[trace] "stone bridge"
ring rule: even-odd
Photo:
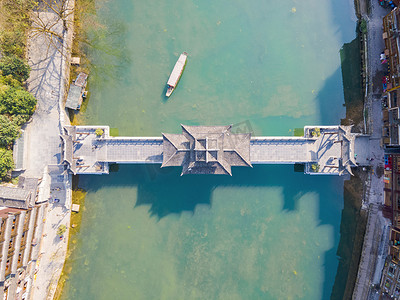
[[[73,174],[107,174],[109,170],[109,165],[114,163],[121,164],[131,163],[136,164],[159,164],[163,167],[176,166],[182,166],[182,174],[225,174],[232,175],[231,167],[240,166],[252,167],[253,164],[304,164],[304,173],[314,175],[345,175],[352,174],[351,168],[368,165],[367,151],[369,140],[369,136],[353,133],[350,126],[304,126],[304,135],[299,137],[251,137],[250,133],[235,134],[231,132],[232,126],[190,126],[182,125],[182,134],[162,134],[162,137],[112,137],[108,126],[64,126],[64,133],[61,137],[63,142],[62,159],[64,163]]]

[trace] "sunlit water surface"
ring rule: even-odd
[[[339,230],[343,200],[343,182],[341,178],[309,176],[293,172],[293,166],[256,166],[252,169],[233,168],[233,177],[209,176],[180,176],[179,167],[160,171],[159,166],[130,166],[120,166],[119,171],[103,176],[80,176],[80,186],[88,191],[81,230],[76,239],[78,247],[72,254],[73,269],[64,289],[63,299],[326,299],[330,296],[338,263],[336,252],[340,236]],[[344,115],[343,89],[339,51],[343,44],[355,38],[355,20],[352,0],[329,1],[306,0],[302,1],[215,1],[153,0],[149,1],[115,0],[98,2],[98,15],[103,26],[88,30],[92,68],[90,80],[90,99],[81,119],[84,124],[102,124],[119,129],[119,135],[136,136],[160,136],[161,132],[180,133],[180,124],[199,125],[239,124],[234,128],[250,130],[256,135],[292,135],[293,128],[316,124],[338,124]],[[179,54],[184,51],[189,53],[187,66],[177,89],[167,101],[164,96],[166,82]]]

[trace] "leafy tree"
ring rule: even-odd
[[[19,115],[28,115],[28,116],[32,115],[35,110],[37,101],[33,95],[26,91],[21,88],[14,88],[10,87],[10,88],[0,95],[0,114]]]
[[[3,55],[7,56],[11,56],[14,55],[22,58],[24,56],[25,52],[25,46],[26,46],[25,42],[26,38],[24,29],[16,28],[13,30],[4,30],[0,35],[0,45]]]
[[[8,172],[11,171],[14,167],[13,156],[12,151],[7,149],[3,148],[0,147],[0,181],[5,179],[6,177]]]
[[[2,72],[4,76],[11,75],[17,80],[20,82],[23,82],[27,80],[29,76],[30,70],[31,70],[29,66],[25,61],[18,57],[14,55],[10,55],[12,56],[5,56],[0,59],[0,69]]]
[[[19,132],[19,127],[8,119],[5,115],[0,115],[0,146],[7,147],[11,145],[15,140],[18,136]]]
[[[18,126],[20,126],[27,122],[29,120],[30,116],[31,115],[21,114],[19,115],[15,115],[11,116],[11,118],[12,122]]]
[[[21,87],[21,82],[20,82],[13,77],[12,75],[2,76],[2,72],[0,69],[0,84],[16,88]]]

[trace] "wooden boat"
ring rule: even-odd
[[[170,76],[167,83],[168,88],[166,94],[168,98],[172,93],[176,87],[179,81],[185,67],[187,58],[187,53],[183,52],[180,56],[174,67]]]

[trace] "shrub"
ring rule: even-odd
[[[2,115],[0,115],[0,146],[4,147],[8,147],[12,145],[17,137],[18,137],[19,131],[19,127],[14,123],[9,120],[6,116]]]
[[[320,128],[317,127],[311,130],[311,136],[314,137],[319,137],[320,135]]]
[[[22,114],[18,114],[20,115],[15,115],[11,116],[12,122],[18,126],[21,126],[29,120],[30,116],[31,115],[24,114],[26,115]]]
[[[100,128],[97,128],[95,132],[96,136],[102,136],[104,134],[104,130]]]
[[[21,88],[14,88],[10,87],[10,88],[0,95],[0,114],[19,115],[28,115],[28,116],[32,115],[35,110],[37,101],[33,95],[26,91]]]
[[[13,156],[12,151],[7,149],[3,148],[0,147],[0,181],[5,179],[6,177],[8,172],[11,171],[14,167]]]
[[[65,233],[67,228],[66,225],[62,224],[58,227],[57,234],[57,235],[61,236]]]
[[[294,131],[294,136],[302,136],[300,137],[304,136],[304,128],[295,128]]]
[[[8,56],[12,56],[14,55],[18,57],[23,57],[25,52],[25,34],[24,30],[15,30],[11,31],[5,31],[1,33],[0,38],[0,45],[3,55]]]
[[[365,19],[362,19],[360,23],[360,31],[364,34],[368,33],[367,32],[367,23]]]
[[[320,172],[319,171],[319,167],[320,168],[319,164],[315,163],[314,162],[311,166],[312,171],[316,173]]]
[[[0,59],[0,69],[2,72],[4,76],[11,75],[17,80],[20,82],[23,82],[27,80],[29,76],[30,70],[31,70],[29,66],[25,61],[18,57],[14,55],[10,55],[12,56],[5,56]]]
[[[0,84],[5,85],[16,88],[21,87],[21,82],[20,82],[13,77],[12,75],[2,76],[2,72],[0,69]]]
[[[320,128],[317,127],[314,129],[317,136],[318,138],[320,135]]]

